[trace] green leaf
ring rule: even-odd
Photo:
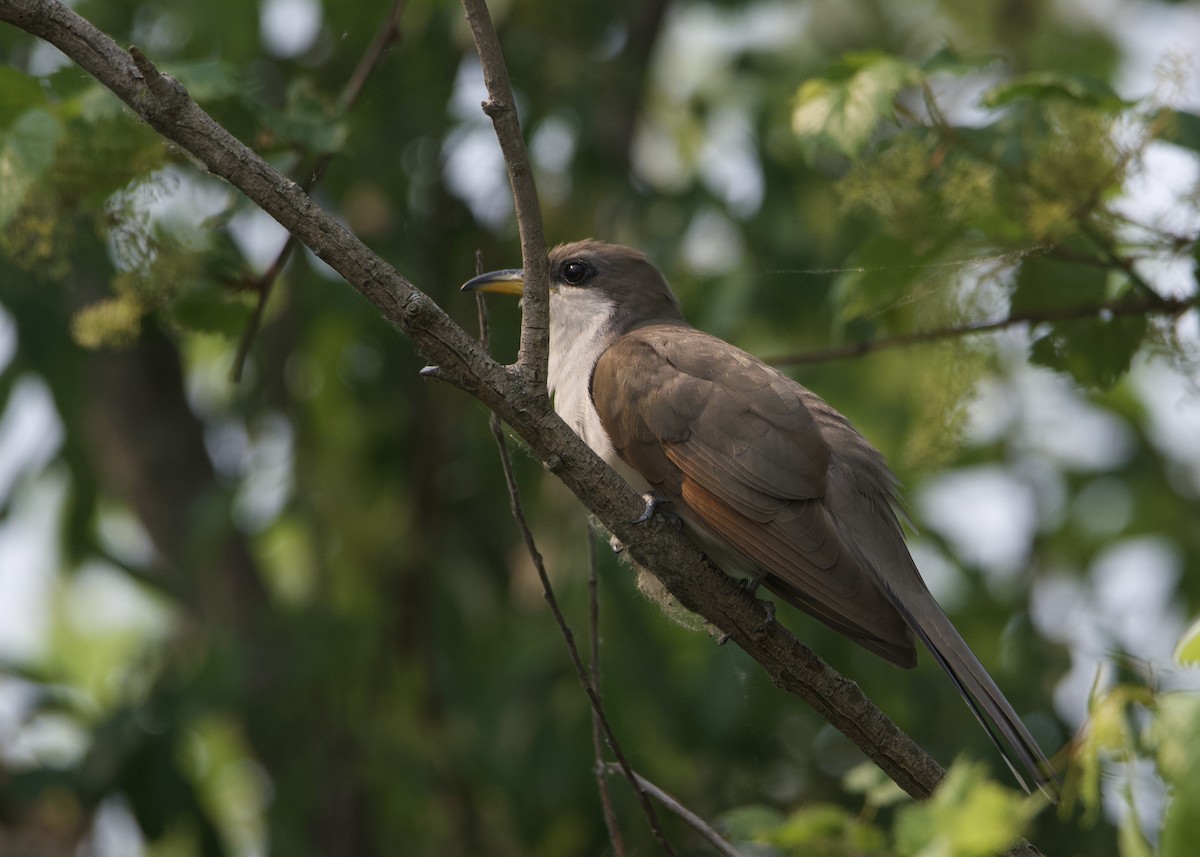
[[[8,66],[0,66],[0,128],[6,128],[18,117],[29,109],[46,106],[46,95],[39,80]]]
[[[988,108],[999,108],[1024,99],[1040,100],[1065,99],[1084,105],[1111,111],[1118,111],[1129,107],[1130,103],[1120,98],[1115,91],[1104,81],[1084,75],[1068,75],[1043,71],[1021,75],[996,85],[983,95],[982,102]]]
[[[220,334],[231,338],[237,336],[245,329],[251,310],[243,296],[229,297],[219,293],[214,289],[189,289],[169,304],[171,317],[181,326],[192,331]]]
[[[1107,389],[1116,383],[1128,370],[1133,359],[1146,337],[1148,322],[1143,315],[1131,315],[1105,319],[1060,321],[1055,323],[1047,334],[1034,342],[1031,353],[1032,362],[1069,373],[1082,386],[1098,389]]]
[[[1157,113],[1152,121],[1162,123],[1162,130],[1158,138],[1164,141],[1193,151],[1200,152],[1200,115],[1186,111],[1176,110],[1162,110]]]
[[[298,81],[288,89],[286,108],[282,111],[264,110],[263,117],[266,124],[275,135],[279,143],[295,147],[312,154],[337,152],[344,144],[347,133],[345,124],[338,119],[333,108],[320,99],[308,81]]]
[[[870,805],[877,807],[889,806],[910,800],[910,796],[873,762],[864,761],[846,773],[843,779],[843,786],[849,793],[862,794]]]
[[[185,87],[192,98],[201,103],[235,95],[241,91],[242,86],[234,69],[230,64],[221,60],[210,59],[194,62],[175,62],[164,67],[164,71],[172,75]]]
[[[1160,838],[1160,857],[1186,857],[1195,853],[1195,844],[1200,841],[1200,694],[1181,692],[1161,695],[1156,706],[1157,716],[1151,727],[1152,735],[1156,741],[1159,772],[1171,787],[1172,799],[1167,809]]]
[[[978,71],[995,63],[1001,58],[996,54],[974,57],[965,57],[949,45],[945,45],[927,59],[921,63],[920,70],[925,73],[935,73],[939,72],[955,74],[966,74]]]
[[[869,53],[847,56],[824,77],[808,80],[801,85],[795,100],[792,115],[792,128],[799,138],[807,156],[811,158],[820,147],[828,147],[851,159],[860,153],[881,120],[892,116],[895,97],[902,88],[916,82],[920,73],[909,63],[884,54]]]
[[[897,849],[901,855],[954,855],[958,857],[983,857],[1005,851],[1022,836],[1033,817],[1044,804],[1044,798],[1023,796],[988,779],[983,765],[959,761],[953,765],[931,799],[923,803],[904,806],[898,810],[895,828]]]
[[[1200,618],[1197,618],[1182,636],[1174,649],[1173,656],[1176,661],[1185,666],[1195,666],[1200,665]]]
[[[1071,375],[1083,386],[1103,389],[1111,386],[1127,372],[1133,357],[1142,345],[1148,329],[1147,319],[1141,315],[1112,316],[1099,309],[1094,317],[1054,320],[1056,313],[1103,304],[1109,296],[1109,273],[1103,265],[1082,263],[1045,256],[1033,256],[1024,260],[1019,271],[1011,305],[1011,315],[1045,319],[1050,323],[1039,329],[1039,335],[1032,347],[1031,358],[1033,362]]]
[[[789,815],[786,821],[767,841],[784,849],[786,853],[798,855],[821,854],[867,855],[884,853],[886,849],[886,838],[881,830],[863,822],[842,806],[818,803],[805,806]]]
[[[758,805],[752,805],[735,808],[722,814],[720,818],[720,828],[729,838],[744,841],[754,841],[764,838],[779,829],[784,822],[786,816],[778,810],[770,807]]]
[[[0,177],[0,227],[6,226],[22,206],[28,193],[40,180],[54,162],[55,152],[62,130],[58,120],[46,110],[35,108],[23,113],[6,135],[0,138]]]
[[[862,244],[848,260],[849,269],[840,274],[835,282],[831,295],[836,311],[836,319],[845,326],[845,334],[856,342],[872,339],[876,330],[873,322],[868,327],[863,324],[901,305],[906,291],[915,279],[930,274],[926,265],[932,255],[918,254],[912,242],[883,233],[872,237]]]
[[[1017,274],[1016,286],[1011,303],[1011,314],[1039,313],[1100,303],[1107,297],[1108,271],[1100,264],[1086,264],[1042,255],[1025,257]]]

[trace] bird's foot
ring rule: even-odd
[[[758,589],[766,575],[763,572],[754,576],[738,580],[739,587],[753,596],[756,594]]]
[[[646,504],[641,514],[630,523],[637,525],[647,523],[657,512],[667,516],[681,527],[683,522],[670,510],[671,500],[663,495],[651,492],[641,495]]]

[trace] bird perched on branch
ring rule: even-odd
[[[669,502],[700,546],[727,573],[742,575],[897,666],[915,666],[914,633],[946,671],[1023,786],[1031,782],[1052,791],[1055,780],[1049,762],[1008,701],[932,597],[906,548],[898,514],[897,482],[881,455],[844,417],[815,394],[752,355],[688,325],[663,276],[642,253],[627,247],[588,240],[556,246],[550,253],[550,320],[548,386],[560,417],[633,486]],[[482,275],[463,285],[464,290],[521,294],[522,270],[505,270]]]

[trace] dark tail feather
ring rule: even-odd
[[[904,600],[891,592],[892,599],[898,610],[952,680],[974,715],[1000,752],[1009,768],[1026,792],[1032,791],[1027,777],[1054,802],[1059,800],[1060,785],[1049,761],[993,680],[931,596],[925,593],[930,605],[918,617]]]

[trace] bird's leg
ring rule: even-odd
[[[648,491],[641,496],[647,507],[642,510],[642,513],[629,523],[645,523],[654,517],[654,513],[659,513],[679,529],[683,527],[683,520],[671,510],[671,498],[654,491]]]
[[[747,578],[742,578],[738,580],[738,586],[751,595],[754,596],[766,575],[766,572],[760,572]]]
[[[666,496],[652,492],[648,492],[642,495],[646,505],[641,514],[630,523],[635,525],[647,523],[657,512],[661,513],[669,519],[677,524],[678,528],[682,528],[682,521],[668,509],[672,501]],[[625,549],[623,543],[615,536],[611,536],[610,541],[610,546],[614,553],[620,553]]]
[[[671,499],[657,492],[647,492],[641,496],[646,504],[642,513],[630,523],[637,524],[647,523],[657,511],[667,513],[671,504]],[[672,512],[672,517],[676,517]]]

